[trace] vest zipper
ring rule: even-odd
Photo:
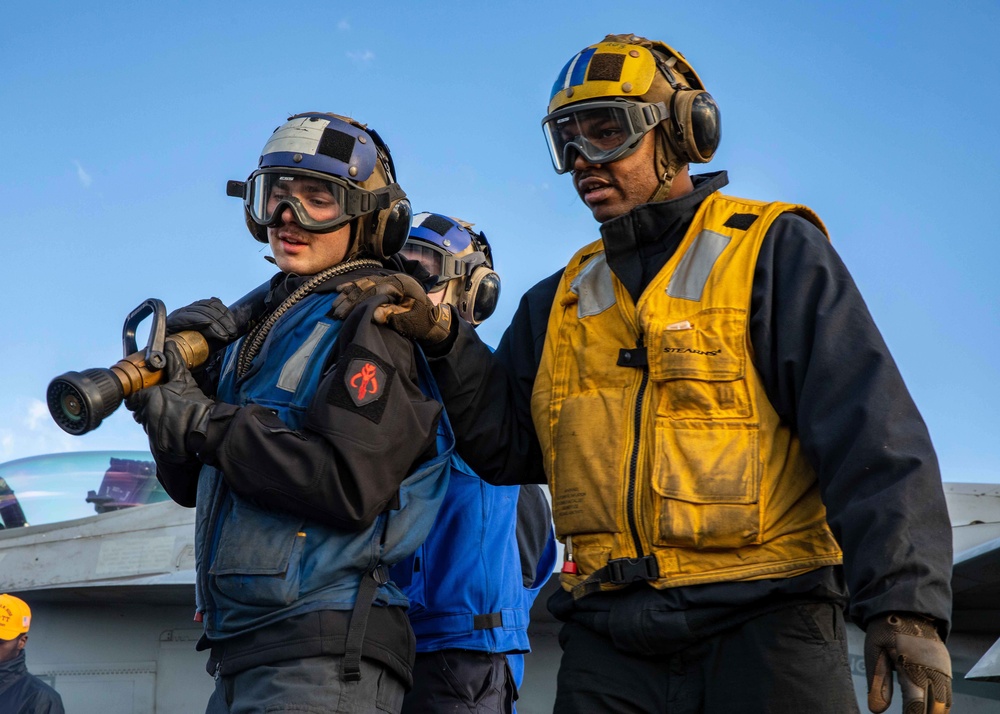
[[[636,489],[642,419],[642,410],[645,392],[649,376],[648,364],[642,367],[642,377],[636,399],[634,414],[634,439],[629,468],[627,500],[627,514],[629,526],[636,550],[636,557],[642,559],[645,555],[636,519]],[[644,345],[642,335],[639,336],[636,347],[641,349]]]

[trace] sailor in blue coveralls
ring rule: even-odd
[[[232,313],[218,299],[200,300],[169,315],[168,332],[198,329],[214,350],[207,364],[191,373],[173,343],[168,343],[167,383],[137,392],[126,403],[148,435],[160,482],[178,504],[196,508],[197,616],[206,630],[198,649],[210,650],[208,670],[217,680],[207,712],[232,714],[263,711],[398,712],[411,681],[415,639],[405,613],[407,598],[388,576],[388,568],[413,552],[429,532],[448,485],[453,438],[419,347],[371,321],[372,304],[343,320],[331,307],[341,282],[395,274],[392,258],[408,236],[411,214],[387,149],[377,133],[349,118],[323,112],[294,115],[273,133],[261,153],[258,166],[245,182],[230,182],[229,194],[243,198],[247,226],[256,239],[269,245],[279,272],[272,278],[265,309],[242,336]]]
[[[524,671],[524,652],[529,651],[528,633],[529,611],[538,592],[554,569],[556,552],[549,505],[540,485],[494,487],[480,480],[457,453],[452,456],[449,487],[435,523],[426,541],[412,555],[392,568],[391,575],[410,600],[409,618],[417,638],[413,688],[404,699],[403,714],[422,714],[426,712],[512,712]],[[454,306],[460,316],[476,326],[494,313],[501,283],[493,267],[493,254],[484,234],[474,232],[468,223],[438,214],[422,213],[414,216],[409,238],[400,253],[403,257],[418,261],[429,274],[429,295],[433,303]]]

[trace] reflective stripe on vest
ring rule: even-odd
[[[686,251],[672,276],[667,288],[667,294],[673,297],[695,301],[700,300],[710,273],[718,258],[729,244],[731,237],[709,230],[702,230],[695,238],[691,247]]]
[[[318,322],[306,340],[283,365],[276,386],[280,389],[294,393],[297,389],[309,360],[320,341],[330,327],[328,323]]]

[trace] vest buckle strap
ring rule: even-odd
[[[390,572],[388,566],[380,562],[370,573],[371,576],[379,586],[387,584],[390,580]]]
[[[345,651],[342,663],[342,674],[345,681],[357,681],[361,680],[360,663],[368,617],[379,587],[389,582],[389,569],[385,564],[379,563],[361,578],[355,603],[351,613],[345,644]]]
[[[618,585],[644,581],[651,581],[659,578],[659,570],[658,563],[654,555],[649,555],[639,558],[622,558],[609,560],[607,564],[607,582]]]
[[[494,612],[492,613],[475,615],[473,619],[474,629],[479,630],[491,629],[503,626],[502,612]]]

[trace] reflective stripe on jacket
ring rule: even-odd
[[[655,573],[645,579],[658,588],[716,582],[792,576],[841,560],[841,552],[828,527],[815,473],[802,453],[798,439],[770,405],[752,360],[748,321],[754,271],[761,242],[773,220],[784,211],[796,212],[822,228],[820,220],[807,208],[788,204],[755,202],[713,194],[702,203],[679,248],[635,303],[607,265],[601,240],[586,246],[574,256],[563,274],[550,315],[541,362],[532,395],[532,415],[543,451],[552,493],[557,536],[566,543],[578,572],[562,574],[562,585],[579,597],[596,585],[591,577],[611,561],[655,556]],[[601,590],[620,586],[602,581]]]

